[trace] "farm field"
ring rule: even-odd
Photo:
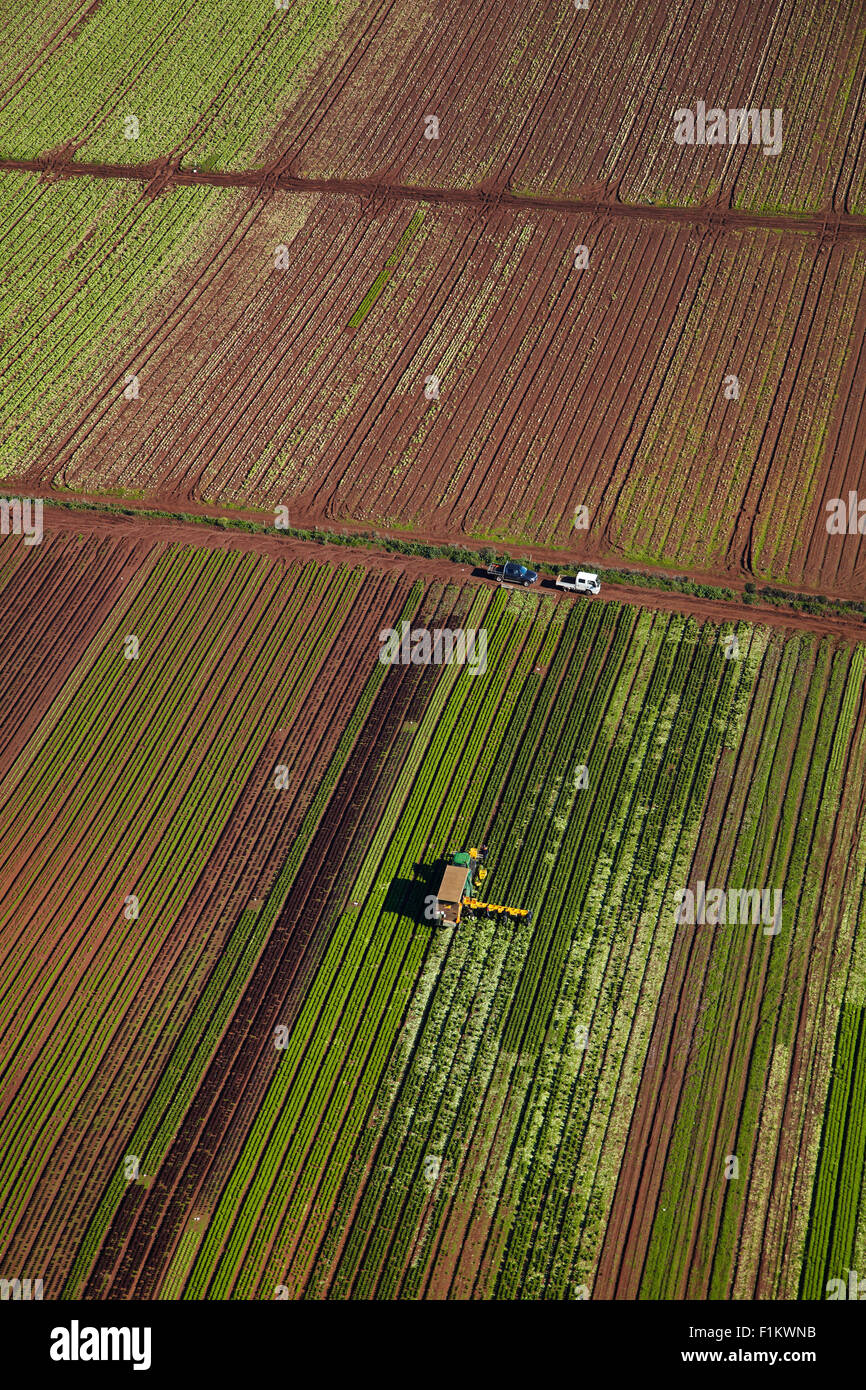
[[[862,141],[866,61],[866,18],[857,0],[822,0],[805,8],[794,0],[763,0],[722,13],[708,0],[677,7],[595,0],[583,11],[565,3],[442,6],[423,0],[308,0],[279,7],[213,0],[210,4],[104,0],[98,6],[71,5],[33,35],[12,26],[0,93],[0,157],[30,158],[60,151],[88,162],[174,160],[203,169],[237,170],[261,162],[289,166],[300,176],[399,182],[445,188],[491,184],[534,195],[616,197],[631,204],[726,204],[754,210],[866,212],[866,152]],[[673,140],[672,112],[700,101],[726,108],[782,110],[782,145],[767,157],[760,146],[678,146]],[[430,114],[440,122],[435,139],[428,136]]]
[[[245,167],[254,157],[268,128],[303,85],[311,65],[328,48],[355,7],[356,0],[299,0],[280,8],[271,3],[247,5],[234,0],[212,0],[205,6],[194,0],[102,0],[98,3],[68,3],[41,8],[40,32],[12,17],[12,29],[6,29],[7,13],[18,7],[9,2],[0,7],[7,45],[0,77],[0,157],[28,157],[53,152],[108,163],[186,159],[202,168]]]
[[[866,340],[866,7],[858,0],[649,3],[374,0],[48,0],[36,10],[0,0],[0,1077],[0,1297],[106,1301],[582,1301],[710,1304],[836,1298],[866,1266]],[[436,891],[451,855],[476,845],[486,869],[456,925],[435,925]],[[540,570],[599,569],[600,596],[564,594],[544,572],[528,589],[492,583],[505,554]],[[705,141],[710,109],[758,113],[753,142]]]
[[[827,535],[827,504],[864,491],[864,226],[837,217],[864,212],[862,110],[866,94],[866,22],[858,4],[753,4],[726,23],[705,0],[682,12],[600,0],[585,12],[566,6],[447,8],[388,0],[258,7],[124,4],[109,0],[97,6],[48,7],[36,49],[11,16],[5,86],[0,97],[0,156],[43,159],[44,173],[0,173],[0,216],[9,258],[0,296],[0,474],[10,485],[254,510],[289,506],[293,522],[370,524],[427,538],[557,547],[582,557],[748,577],[862,598],[862,536]],[[698,100],[779,105],[786,123],[782,152],[769,158],[757,146],[677,146],[667,129],[673,107]],[[98,166],[141,165],[142,180],[61,177],[71,158]],[[253,179],[238,188],[172,183],[180,165],[194,178]],[[327,182],[307,191],[276,189],[279,174]],[[786,227],[758,225],[754,213],[789,214]],[[424,122],[435,107],[439,138],[425,139]],[[497,201],[503,189],[527,199],[525,207]],[[434,190],[436,202],[413,201],[413,188]],[[560,198],[585,199],[583,212],[555,204]],[[826,214],[826,223],[798,224],[798,214]],[[137,111],[135,140],[122,128]]]
[[[207,248],[206,263],[216,264],[248,226],[249,202],[228,191],[198,188],[174,190],[153,201],[134,185],[76,181],[47,184],[25,174],[0,174],[0,219],[5,251],[0,313],[0,477],[5,478],[49,435],[56,433],[58,422],[78,402],[79,411],[106,390],[120,396],[134,388],[135,363],[128,360],[131,343],[147,337],[147,305],[156,302],[182,264],[196,276],[195,234]]]
[[[856,0],[800,6],[793,0],[763,0],[723,12],[707,0],[683,7],[595,0],[582,11],[569,4],[445,7],[428,3],[358,7],[337,49],[347,54],[335,77],[332,64],[317,68],[272,143],[286,152],[298,174],[322,177],[367,177],[443,188],[483,183],[525,194],[611,198],[634,204],[720,204],[756,210],[866,211],[866,155],[862,140],[866,58],[866,17]],[[768,156],[754,146],[685,147],[674,143],[672,113],[702,100],[723,108],[781,108],[783,115],[782,149]],[[432,112],[439,120],[438,138],[427,138],[425,117]]]
[[[862,1093],[863,926],[863,647],[762,626],[723,624],[616,602],[584,604],[379,568],[277,559],[276,551],[97,541],[84,520],[81,539],[55,522],[30,573],[20,540],[0,543],[0,582],[25,612],[52,571],[69,585],[73,647],[0,782],[3,933],[2,1251],[19,1266],[44,1271],[48,1298],[496,1298],[659,1297],[687,1287],[691,1296],[782,1296],[830,1277],[858,1240],[863,1125],[844,1100]],[[450,848],[489,843],[490,900],[533,908],[533,921],[468,915],[455,930],[433,930],[423,915],[437,867]],[[775,883],[784,893],[779,932],[675,923],[677,892],[701,878],[736,888]],[[415,627],[484,628],[487,667],[381,664],[379,632],[405,618]],[[24,709],[38,679],[11,647],[0,668]],[[102,543],[102,580],[89,596],[73,565]],[[739,1154],[739,1181],[724,1182],[722,1162]],[[128,635],[139,635],[139,657],[124,659]]]
[[[599,1267],[614,1191],[640,1141],[632,1121],[636,1092],[659,1081],[648,1049],[656,1006],[677,982],[687,1000],[699,973],[676,979],[670,885],[699,873],[728,766],[738,756],[747,762],[749,799],[765,797],[767,751],[759,749],[769,688],[778,703],[770,712],[782,746],[791,743],[775,669],[797,670],[811,718],[824,720],[813,754],[802,749],[813,730],[807,717],[793,752],[792,785],[779,821],[765,824],[727,869],[726,883],[780,881],[792,916],[772,942],[756,928],[723,930],[727,971],[717,965],[705,999],[723,1022],[744,1017],[738,977],[746,979],[761,1046],[744,1036],[710,1091],[739,1122],[729,1142],[722,1126],[697,1147],[692,1126],[709,1078],[688,1058],[692,1113],[675,1117],[662,1195],[672,1201],[674,1182],[690,1200],[693,1239],[659,1240],[658,1267],[673,1288],[641,1287],[641,1297],[670,1296],[681,1282],[697,1297],[705,1263],[713,1264],[713,1297],[742,1296],[760,1254],[762,1293],[797,1278],[806,1231],[796,1206],[810,1194],[825,1089],[842,991],[862,999],[862,924],[855,952],[856,907],[865,868],[854,811],[859,808],[862,760],[862,655],[748,633],[736,675],[720,658],[720,632],[625,609],[593,631],[587,664],[578,670],[579,709],[568,694],[581,658],[571,649],[553,707],[542,713],[558,671],[551,661],[491,821],[483,818],[489,783],[472,822],[463,810],[455,828],[488,832],[497,875],[495,898],[533,904],[539,919],[533,930],[481,923],[458,929],[428,963],[375,1103],[380,1122],[362,1135],[332,1213],[334,1182],[328,1168],[321,1170],[318,1200],[312,1203],[306,1172],[281,1187],[302,1186],[279,1225],[280,1184],[272,1181],[268,1205],[256,1216],[252,1182],[245,1206],[259,1242],[247,1245],[238,1283],[224,1251],[209,1284],[206,1247],[196,1264],[188,1296],[257,1288],[249,1263],[256,1249],[271,1249],[262,1280],[285,1281],[290,1296],[573,1298],[585,1286],[597,1297],[611,1296]],[[813,781],[824,782],[825,807],[849,787],[846,817],[794,818]],[[825,921],[820,889],[842,896],[844,866],[857,850],[843,889],[855,896],[837,932]],[[591,804],[564,771],[571,757],[590,767]],[[721,1168],[728,1141],[744,1164],[739,1185],[723,1183]],[[862,1178],[857,1145],[845,1150],[854,1211]],[[798,1019],[806,992],[818,1018],[823,1048]],[[776,1243],[760,1246],[771,1184]],[[558,649],[587,639],[571,613]],[[610,1243],[631,1264],[632,1235],[616,1230]],[[320,1128],[305,1165],[313,1179],[324,1146]],[[706,1016],[697,1037],[705,1052],[718,1045]],[[741,1226],[749,1242],[734,1264],[730,1241]],[[671,1206],[660,1206],[656,1223],[669,1236]],[[851,1255],[852,1228],[838,1243],[842,1260]],[[692,952],[703,933],[711,928],[684,929]],[[333,1131],[331,1159],[349,1146]],[[526,765],[527,746],[541,727],[545,731]],[[730,1189],[720,1229],[716,1209]],[[832,747],[829,777],[822,757]],[[791,1077],[798,1086],[785,1107]]]
[[[826,501],[863,487],[866,287],[862,244],[757,228],[712,232],[655,221],[627,222],[546,212],[382,204],[371,212],[338,195],[284,195],[250,206],[203,258],[197,280],[180,274],[157,314],[97,378],[59,431],[50,420],[29,449],[22,434],[8,439],[7,458],[20,448],[24,486],[154,497],[172,506],[206,502],[267,513],[284,504],[297,524],[334,520],[371,523],[446,540],[460,532],[480,542],[551,545],[584,555],[805,584],[852,597],[862,594],[862,537],[827,536]],[[52,357],[36,314],[37,353],[14,364],[6,387],[11,402],[25,399],[29,375]],[[127,400],[122,383],[134,371],[140,396]],[[589,266],[574,268],[574,245],[585,245]],[[282,245],[289,268],[274,265]],[[580,506],[588,529],[574,529]]]
[[[3,1226],[0,1244],[8,1261],[26,1249],[61,1277],[94,1206],[119,1172],[144,1101],[153,1100],[158,1121],[138,1142],[151,1165],[178,1108],[183,1110],[271,931],[283,896],[347,748],[384,669],[364,661],[364,649],[385,616],[397,619],[411,588],[398,574],[365,577],[359,567],[272,563],[270,556],[159,545],[127,560],[128,578],[111,606],[87,590],[67,555],[73,551],[94,585],[92,542],[53,534],[42,542],[29,594],[21,580],[31,556],[15,557],[16,540],[3,541],[3,594],[22,616],[38,601],[46,567],[52,563],[78,659],[64,681],[45,679],[48,657],[21,666],[12,640],[8,678],[18,709],[40,700],[41,716],[14,761],[4,760],[2,810]],[[66,644],[56,633],[47,647],[62,671],[69,665]],[[109,592],[122,556],[108,555],[99,580]],[[130,636],[138,639],[138,656],[126,657]]]

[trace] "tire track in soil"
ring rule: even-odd
[[[280,165],[236,172],[194,171],[172,166],[167,174],[165,158],[138,165],[89,163],[43,156],[32,159],[0,159],[0,172],[28,172],[44,176],[49,170],[53,179],[82,178],[136,181],[148,186],[158,179],[160,190],[177,186],[245,187],[265,196],[283,192],[336,194],[358,199],[393,200],[484,208],[490,205],[491,190],[485,183],[469,189],[407,185],[381,177],[350,179],[302,177],[290,174]],[[719,210],[718,204],[678,207],[620,202],[617,198],[582,199],[515,193],[506,187],[494,195],[499,209],[536,209],[579,217],[601,217],[725,228],[771,228],[858,239],[866,237],[866,216],[839,212],[805,213],[763,213],[732,208]]]

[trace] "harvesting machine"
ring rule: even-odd
[[[452,854],[444,870],[435,900],[433,918],[439,926],[450,926],[459,924],[463,908],[467,908],[471,911],[525,918],[531,923],[533,914],[530,909],[514,908],[504,904],[495,904],[479,900],[475,893],[476,885],[484,882],[488,872],[484,866],[487,850],[485,845],[480,849],[474,848]]]

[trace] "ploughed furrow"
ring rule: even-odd
[[[401,730],[427,676],[416,667],[398,667],[385,679],[291,890],[281,907],[264,951],[191,1108],[132,1227],[130,1213],[121,1213],[88,1284],[88,1292],[99,1294],[110,1289],[152,1290],[165,1271],[166,1257],[192,1206],[200,1204],[199,1191],[217,1155],[230,1162],[234,1141],[231,1130],[248,1124],[278,1055],[274,1046],[274,1029],[291,1021],[297,977],[309,949],[316,951],[315,930],[327,931],[329,899],[339,904],[346,888],[321,889],[330,863],[338,863],[349,850],[367,813],[375,817],[377,806],[398,774],[399,756],[388,759],[388,751],[401,743]],[[316,902],[317,891],[325,898]]]
[[[4,1239],[27,1244],[52,1207],[67,1208],[76,1170],[69,1165],[98,1113],[115,1135],[130,1097],[132,1114],[146,1100],[143,1071],[168,1054],[186,1015],[172,1009],[185,975],[201,970],[198,920],[188,915],[183,933],[173,929],[274,726],[292,726],[340,633],[347,644],[365,630],[375,654],[376,618],[362,601],[354,624],[348,620],[364,571],[309,565],[302,569],[229,553],[168,551],[132,602],[109,614],[82,677],[75,672],[4,781],[4,951],[2,983],[4,1019],[27,1018],[3,1034],[15,1043],[2,1059],[8,1200],[4,1210]],[[125,660],[123,633],[128,623],[140,641],[137,656]],[[65,1046],[67,1027],[78,1046]],[[262,770],[273,789],[273,769]]]
[[[47,1262],[64,1275],[107,1180],[104,1140],[94,1144],[96,1134],[112,1134],[119,1149],[115,1163],[121,1169],[123,1154],[130,1151],[128,1137],[142,1108],[173,1064],[165,1049],[209,986],[233,930],[245,907],[264,925],[267,915],[261,910],[279,870],[297,839],[312,798],[332,757],[343,726],[337,710],[353,708],[368,673],[380,623],[407,585],[385,575],[366,584],[335,637],[333,649],[301,706],[262,753],[239,802],[175,927],[174,940],[185,944],[170,961],[163,952],[140,989],[140,1008],[148,1013],[148,1030],[152,1037],[161,1028],[165,1036],[159,1048],[143,1054],[133,1031],[120,1033],[105,1057],[100,1082],[86,1091],[64,1134],[64,1151],[77,1183],[65,1182],[45,1216],[45,1241],[52,1231],[62,1254],[30,1237]],[[290,781],[275,796],[274,770],[289,763]],[[155,1165],[152,1155],[142,1170],[150,1176]],[[284,756],[285,747],[293,748],[294,757]]]
[[[0,541],[0,552],[8,561],[0,574],[0,779],[6,773],[79,660],[130,579],[141,585],[158,552],[147,541],[78,539],[49,530],[38,546],[27,546],[23,537],[7,537]]]

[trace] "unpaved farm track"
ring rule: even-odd
[[[492,583],[477,570],[446,560],[407,556],[373,549],[347,547],[234,531],[208,531],[193,522],[121,516],[107,512],[77,512],[72,515],[51,512],[51,524],[61,531],[85,532],[92,535],[141,539],[145,534],[150,542],[200,545],[210,549],[249,551],[277,558],[359,564],[372,571],[402,572],[411,580],[422,579],[490,587]],[[776,629],[834,635],[848,642],[866,641],[866,625],[854,619],[783,611],[773,605],[699,598],[690,595],[605,583],[599,600],[682,613],[713,622],[736,621],[764,624]],[[555,588],[553,581],[543,581],[539,591],[569,605],[582,600]]]
[[[391,200],[486,209],[535,209],[579,217],[607,217],[724,229],[748,228],[793,229],[830,238],[866,238],[866,216],[834,211],[815,213],[764,213],[711,204],[695,207],[680,207],[625,203],[614,197],[583,199],[518,193],[492,180],[470,189],[415,186],[378,178],[349,179],[304,177],[288,173],[283,166],[232,172],[183,169],[179,163],[165,158],[145,164],[94,164],[70,159],[65,153],[33,159],[0,159],[0,172],[31,172],[51,180],[77,178],[137,181],[152,197],[175,186],[248,187],[264,198],[279,192],[340,195],[378,204]]]

